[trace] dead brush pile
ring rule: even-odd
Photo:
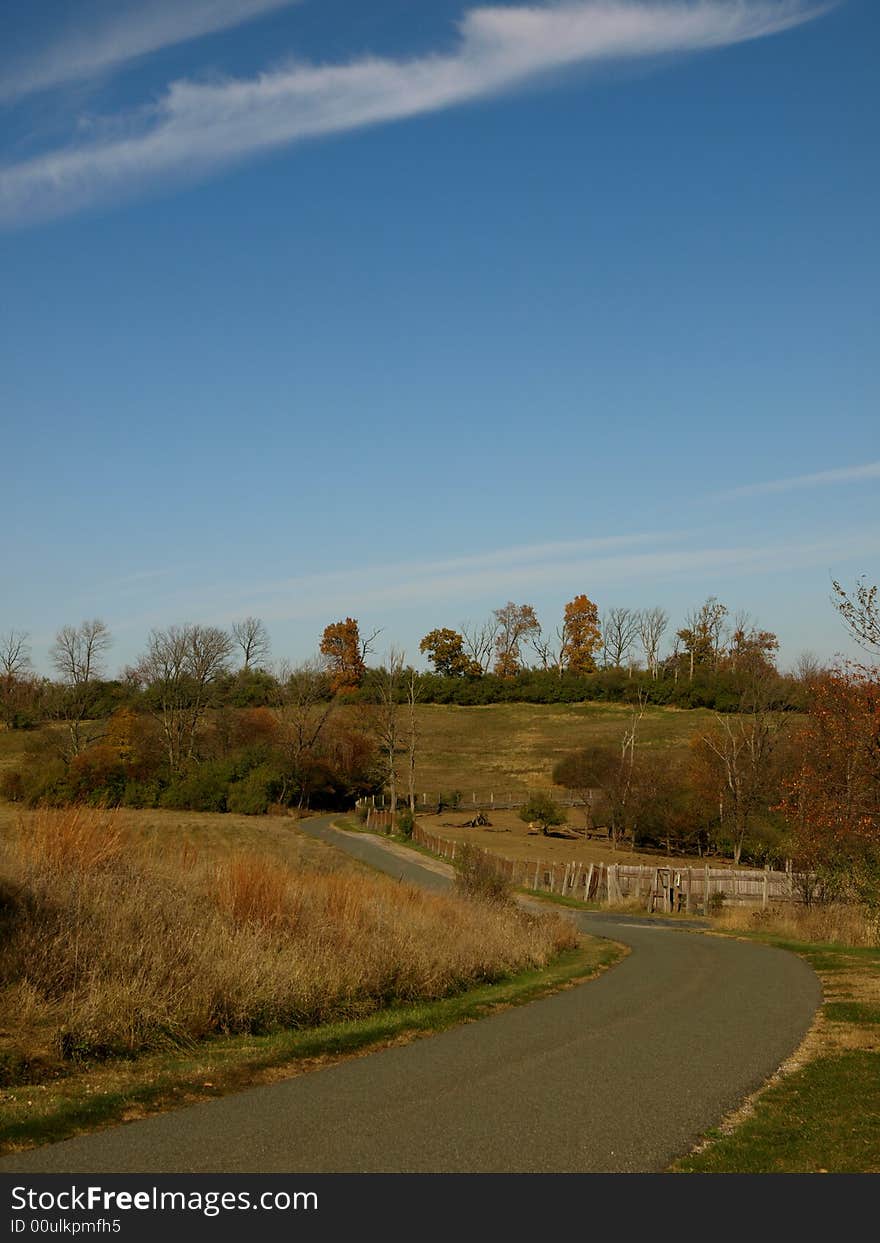
[[[11,1047],[22,1065],[28,1058],[27,1042],[39,1031],[62,1057],[94,1058],[183,1045],[221,1033],[258,1033],[284,1026],[302,1027],[361,1016],[386,1006],[434,999],[547,962],[577,941],[571,924],[554,916],[537,918],[515,908],[427,894],[385,878],[353,872],[293,871],[271,858],[232,856],[220,863],[202,860],[191,849],[174,857],[152,853],[127,840],[112,813],[76,808],[60,811],[41,810],[21,819],[18,831],[0,852],[0,1023],[9,1065]]]

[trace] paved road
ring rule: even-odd
[[[457,1029],[310,1074],[0,1160],[0,1172],[550,1172],[662,1170],[769,1075],[800,1042],[821,999],[817,977],[799,958],[770,948],[699,935],[671,925],[607,914],[580,914],[576,919],[581,929],[627,943],[634,952],[598,980]],[[302,824],[304,829],[401,878],[438,889],[449,886],[447,869],[433,861],[391,853],[363,836],[337,833],[327,818]]]

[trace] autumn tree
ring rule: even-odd
[[[112,642],[108,626],[98,618],[80,623],[78,627],[66,625],[57,633],[50,655],[64,688],[61,711],[68,726],[71,755],[75,756],[95,739],[95,734],[86,727],[93,701],[95,682],[102,676],[104,657]]]
[[[868,586],[863,577],[858,580],[854,593],[850,595],[837,581],[833,581],[834,603],[852,637],[864,648],[871,653],[880,654],[880,607],[877,584]]]
[[[439,628],[431,631],[421,640],[419,648],[420,652],[427,655],[437,675],[449,677],[469,677],[480,676],[483,668],[465,650],[465,641],[462,634],[449,628]]]
[[[495,658],[494,671],[497,676],[505,678],[513,677],[523,669],[521,650],[523,643],[540,633],[540,626],[533,607],[529,604],[517,605],[511,601],[505,606],[494,611],[494,616],[498,624],[494,645]]]
[[[248,671],[253,666],[263,664],[268,660],[270,649],[270,641],[268,631],[261,619],[248,616],[240,621],[233,622],[231,632],[233,642],[241,650],[244,671]]]
[[[693,679],[695,668],[699,665],[707,665],[716,666],[722,647],[725,619],[728,614],[728,609],[713,596],[708,598],[701,607],[690,611],[685,620],[685,626],[677,631],[677,637],[682,643],[688,658],[689,679]]]
[[[545,635],[539,631],[531,637],[531,644],[538,655],[543,669],[555,669],[560,677],[567,671],[577,675],[592,672],[596,669],[595,654],[602,644],[596,605],[582,594],[565,604],[562,623],[556,627],[554,636]]]
[[[568,671],[577,674],[593,672],[596,667],[595,655],[602,645],[597,606],[584,593],[575,597],[565,605],[560,637],[561,641],[561,664]]]
[[[320,644],[320,651],[325,658],[331,681],[331,688],[334,693],[345,693],[355,690],[362,684],[366,671],[365,659],[380,631],[375,629],[366,639],[361,637],[357,619],[348,618],[329,624],[323,632]]]
[[[787,787],[782,807],[792,831],[794,863],[808,877],[803,896],[809,900],[815,895],[813,880],[826,885],[829,896],[849,893],[876,906],[880,905],[880,677],[877,670],[851,666],[826,675],[815,682],[807,722],[796,737],[798,765]]]
[[[664,609],[656,607],[640,610],[637,615],[639,639],[645,656],[646,665],[653,679],[658,678],[660,646],[669,621],[668,613]]]
[[[758,628],[746,613],[738,613],[734,619],[724,659],[726,664],[734,672],[753,674],[775,673],[779,642],[775,633]]]
[[[229,634],[217,627],[186,624],[151,631],[147,650],[137,665],[137,675],[146,689],[145,702],[161,726],[169,769],[176,774],[194,759],[199,727],[208,708],[212,684],[227,670],[233,642]]]
[[[636,611],[623,607],[612,607],[603,615],[601,627],[604,664],[616,668],[624,667],[626,657],[631,650],[639,633],[639,619]]]
[[[713,723],[692,741],[692,770],[695,783],[719,806],[719,817],[732,842],[734,864],[739,864],[746,838],[757,816],[768,811],[778,789],[777,753],[787,725],[784,715],[776,709],[773,698],[773,677],[757,669],[752,671],[742,694],[739,713],[717,714]]]

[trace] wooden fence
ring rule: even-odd
[[[514,886],[613,905],[634,901],[651,911],[705,912],[721,905],[759,906],[799,900],[798,876],[790,872],[710,867],[651,866],[623,863],[617,864],[511,859],[484,851],[498,871]],[[429,832],[417,823],[412,834],[413,841],[453,864],[461,843]],[[370,818],[371,827],[380,827],[379,821]]]

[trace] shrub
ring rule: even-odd
[[[563,809],[558,806],[549,794],[541,793],[535,793],[519,810],[519,818],[526,822],[536,822],[545,827],[564,824],[566,820],[566,815]]]
[[[397,814],[397,829],[405,838],[411,838],[415,824],[415,814],[408,808],[404,809]]]
[[[15,770],[5,771],[0,779],[0,797],[11,802],[19,802],[25,800],[25,783],[22,774]]]
[[[456,855],[454,865],[456,870],[455,885],[456,892],[465,897],[499,905],[512,904],[512,888],[508,880],[498,871],[493,856],[471,843],[464,843]]]
[[[228,787],[227,806],[230,812],[249,815],[257,815],[266,814],[270,804],[275,801],[281,784],[270,765],[261,765],[250,772],[241,780]]]

